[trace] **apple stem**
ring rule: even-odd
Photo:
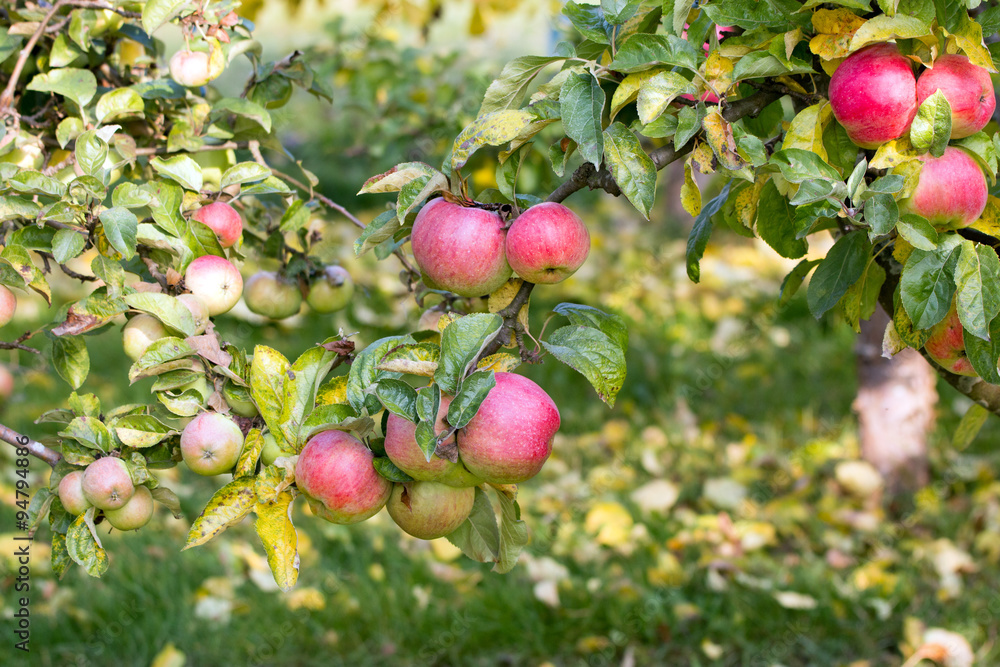
[[[19,434],[6,426],[0,423],[0,439],[17,448],[22,449],[26,449],[27,453],[45,462],[53,468],[62,460],[61,454],[34,440],[26,436]]]

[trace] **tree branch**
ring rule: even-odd
[[[229,150],[239,150],[248,149],[251,142],[244,142],[228,141],[220,144],[206,144],[194,150],[173,151],[169,151],[167,146],[145,147],[135,149],[135,156],[149,156],[162,155],[170,153],[194,153]]]
[[[518,333],[520,324],[518,318],[521,309],[528,301],[535,284],[524,281],[512,302],[496,313],[503,318],[503,323],[496,336],[482,351],[473,363],[469,367],[474,371],[479,361],[497,352],[514,334]]]
[[[22,344],[35,335],[38,331],[33,332],[29,330],[20,336],[15,341],[9,342],[0,342],[0,349],[15,349],[24,351],[38,355],[41,351]]]
[[[62,460],[62,456],[57,452],[40,443],[18,433],[0,423],[0,439],[16,447],[26,449],[29,454],[45,462],[53,468]]]

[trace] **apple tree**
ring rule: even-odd
[[[182,463],[193,473],[218,478],[219,487],[191,528],[185,549],[203,544],[251,514],[278,586],[293,587],[299,571],[291,506],[301,496],[317,520],[356,524],[386,507],[403,531],[424,539],[446,536],[470,557],[509,571],[529,538],[516,501],[517,485],[533,478],[549,456],[561,414],[544,389],[515,371],[521,363],[562,362],[579,372],[610,407],[623,384],[628,333],[622,319],[586,305],[565,303],[555,308],[558,325],[530,331],[530,295],[572,275],[591,250],[585,215],[562,204],[585,187],[624,197],[646,218],[653,212],[658,170],[683,160],[682,205],[695,219],[687,251],[687,273],[695,282],[712,233],[758,236],[783,257],[797,259],[832,238],[826,257],[802,260],[786,279],[779,298],[790,299],[812,273],[805,296],[816,318],[837,311],[854,328],[881,303],[893,315],[883,342],[889,355],[908,346],[922,351],[957,390],[977,401],[966,429],[1000,407],[997,235],[1000,202],[986,192],[998,168],[996,134],[990,134],[992,53],[982,39],[1000,26],[1000,10],[977,2],[757,0],[567,2],[563,11],[578,34],[546,56],[522,56],[507,64],[487,92],[478,117],[457,136],[443,165],[407,161],[360,184],[362,194],[396,193],[396,204],[366,224],[317,190],[318,180],[280,146],[269,115],[297,87],[322,98],[329,93],[298,52],[270,63],[232,2],[60,0],[50,5],[12,2],[0,13],[0,67],[6,83],[0,98],[0,213],[4,222],[0,269],[0,320],[13,312],[19,290],[53,297],[48,278],[56,271],[90,285],[87,295],[52,311],[52,324],[0,345],[45,358],[72,390],[63,408],[37,417],[62,426],[53,447],[0,426],[0,438],[53,466],[49,484],[20,506],[33,532],[47,520],[54,570],[61,575],[75,563],[99,577],[109,565],[97,528],[140,529],[159,503],[178,514],[178,500],[155,472]],[[220,337],[213,324],[243,298],[251,311],[279,320],[308,307],[328,313],[350,300],[351,276],[322,259],[321,238],[306,227],[312,215],[359,227],[355,250],[395,264],[412,299],[433,304],[412,333],[370,341],[362,348],[342,333],[329,332],[292,361],[267,345],[244,349]],[[128,379],[156,378],[146,403],[109,406],[92,394],[76,394],[92,369],[86,338],[120,326],[124,353],[133,360]],[[519,168],[534,151],[545,155],[562,184],[549,193],[519,191]],[[495,161],[497,188],[474,192],[462,170],[481,149]],[[240,96],[226,98],[211,83],[241,57],[252,65]],[[256,257],[278,261],[281,270],[243,277],[238,267]],[[718,175],[722,189],[704,200],[694,172]],[[184,44],[170,54],[158,33],[179,28]],[[66,266],[80,256],[92,257],[88,274]]]

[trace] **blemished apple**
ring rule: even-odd
[[[549,395],[533,381],[521,375],[499,372],[495,374],[496,385],[490,392],[477,413],[467,425],[458,432],[458,450],[465,467],[474,475],[489,483],[510,484],[524,482],[537,474],[551,453],[553,438],[560,425],[560,417],[557,407]]]
[[[388,513],[395,523],[405,532],[420,539],[429,540],[443,537],[455,531],[470,515],[475,499],[475,487],[457,488],[429,481],[418,481],[395,485],[386,506]]]
[[[982,130],[990,120],[996,107],[994,88],[989,71],[974,64],[965,55],[942,55],[934,62],[934,66],[922,72],[917,82],[917,95],[919,105],[940,89],[952,108],[952,140],[967,137]]]
[[[6,365],[0,364],[0,401],[9,399],[14,392],[15,386],[15,380],[13,375]]]
[[[127,356],[135,362],[142,356],[152,343],[168,335],[166,329],[160,321],[148,314],[138,314],[130,319],[122,329],[123,349]]]
[[[90,463],[85,470],[82,478],[81,485],[84,497],[91,505],[103,510],[110,510],[117,509],[125,505],[134,495],[135,488],[125,462],[119,458],[107,456]]]
[[[131,499],[123,507],[112,510],[104,510],[104,514],[109,523],[115,528],[122,531],[135,530],[144,526],[150,521],[153,513],[153,500],[150,490],[145,486],[138,486]]]
[[[203,412],[186,425],[181,434],[180,441],[182,458],[191,470],[199,475],[210,476],[226,473],[235,466],[243,449],[244,437],[240,427],[231,419],[223,414],[211,412]]]
[[[232,247],[240,238],[242,234],[242,220],[240,214],[230,204],[218,201],[199,208],[193,215],[193,219],[203,223],[214,231],[218,237],[222,248]]]
[[[306,497],[313,512],[318,516],[333,523],[342,524],[352,524],[371,518],[384,507],[392,491],[392,484],[377,473],[373,465],[374,455],[360,440],[343,431],[332,430],[322,432],[312,437],[301,451],[295,470],[296,486]]]
[[[331,265],[324,268],[323,273],[311,284],[307,298],[308,305],[314,310],[321,313],[331,313],[341,310],[349,304],[354,293],[354,284],[350,273],[341,266]]]
[[[210,320],[210,317],[207,305],[199,298],[193,294],[185,293],[175,297],[184,304],[191,313],[194,319],[196,328],[194,334],[203,334]]]
[[[226,259],[212,255],[205,255],[195,259],[189,265],[184,276],[186,288],[205,304],[211,317],[228,312],[239,300],[243,292],[243,282],[242,277],[236,267]]]
[[[501,287],[511,275],[511,269],[506,259],[504,222],[497,213],[473,207],[466,207],[438,198],[425,205],[415,219],[411,236],[411,244],[415,259],[423,274],[430,279],[429,287],[450,291],[461,296],[472,297],[487,295]]]
[[[927,153],[919,157],[923,164],[917,185],[909,198],[900,202],[900,212],[921,215],[939,230],[952,230],[967,227],[979,219],[987,204],[988,190],[985,175],[976,161],[960,148],[949,146],[939,159]]]
[[[931,328],[930,335],[925,344],[924,349],[931,358],[943,368],[954,374],[973,377],[978,376],[967,356],[964,340],[964,330],[958,314],[956,305],[953,301],[950,311],[943,320]]]
[[[561,282],[577,271],[587,258],[590,248],[590,235],[582,220],[572,211],[560,203],[546,202],[531,207],[518,217],[509,228],[506,239],[506,255],[509,264],[516,275],[529,282],[550,284]]]
[[[909,59],[900,54],[895,44],[881,43],[867,46],[850,55],[842,61],[830,80],[829,97],[833,113],[854,143],[863,148],[875,148],[886,142],[903,136],[908,130],[917,110],[916,79]]]
[[[438,482],[453,487],[469,487],[479,485],[483,481],[469,472],[460,460],[454,463],[433,454],[429,462],[415,440],[416,424],[394,414],[390,414],[387,421],[384,444],[386,455],[401,470],[417,480]],[[435,425],[435,432],[439,433],[448,428],[445,418],[453,397],[442,395],[441,402]],[[454,442],[456,436],[452,435],[447,442]]]
[[[297,283],[271,271],[258,271],[245,282],[244,299],[248,309],[252,312],[276,320],[288,318],[298,313],[302,303],[302,295]]]
[[[186,50],[180,50],[173,55],[169,62],[169,71],[172,79],[183,87],[201,87],[217,77],[212,76],[210,70],[210,57],[207,52]]]
[[[84,474],[84,470],[75,470],[65,475],[60,481],[58,488],[58,496],[64,508],[70,513],[74,515],[79,515],[84,513],[92,506],[83,493],[82,485]]]
[[[0,285],[0,326],[4,326],[12,320],[16,311],[17,302],[16,297],[12,291],[4,285]]]

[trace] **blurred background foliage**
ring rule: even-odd
[[[169,470],[164,481],[180,494],[188,522],[159,513],[145,531],[105,537],[113,567],[98,581],[75,569],[63,582],[52,578],[43,544],[32,547],[32,665],[318,664],[322,665],[902,665],[931,626],[960,633],[976,651],[979,664],[1000,664],[996,635],[1000,622],[1000,486],[995,422],[964,452],[950,448],[951,435],[969,403],[942,387],[930,485],[912,497],[881,503],[879,474],[860,460],[851,403],[856,391],[852,332],[831,318],[817,324],[800,296],[779,307],[775,295],[789,264],[758,243],[732,235],[711,247],[698,286],[686,280],[683,257],[689,219],[666,196],[648,224],[623,202],[581,193],[568,203],[590,223],[595,251],[574,278],[534,298],[532,329],[538,331],[555,303],[574,300],[621,314],[630,324],[629,376],[614,410],[608,411],[570,369],[557,363],[526,369],[560,405],[563,423],[551,461],[537,479],[521,488],[521,505],[533,538],[519,568],[504,577],[464,558],[445,540],[424,543],[404,536],[383,515],[357,528],[326,524],[296,506],[303,571],[296,591],[278,594],[251,527],[242,526],[199,550],[180,552],[189,525],[212,492],[210,482]],[[557,1],[254,1],[243,4],[267,49],[303,49],[333,97],[328,105],[298,92],[275,116],[292,154],[319,177],[324,192],[368,221],[386,205],[379,197],[353,197],[365,178],[405,159],[440,163],[456,134],[475,116],[485,88],[509,55],[550,52],[565,33]],[[339,219],[315,220],[327,253],[350,269],[360,289],[350,309],[330,317],[307,313],[278,324],[257,319],[242,306],[218,322],[225,339],[270,345],[291,356],[340,329],[366,332],[359,344],[412,328],[420,313],[395,276],[395,260],[353,259],[354,229]],[[4,352],[20,382],[3,415],[10,427],[44,438],[56,429],[31,423],[41,412],[64,405],[68,387],[31,359]],[[109,405],[147,398],[147,384],[129,386],[118,334],[89,337],[90,354],[101,365],[83,387]],[[14,610],[13,532],[0,533],[0,588],[6,617]],[[542,155],[532,155],[522,172],[519,190],[542,194],[557,183]],[[13,452],[3,449],[1,526],[13,526]],[[26,299],[9,330],[25,330],[46,321],[43,302]],[[492,168],[469,166],[477,190],[492,186]],[[44,484],[43,466],[34,464],[33,489]],[[659,187],[672,190],[676,175],[664,172]]]

